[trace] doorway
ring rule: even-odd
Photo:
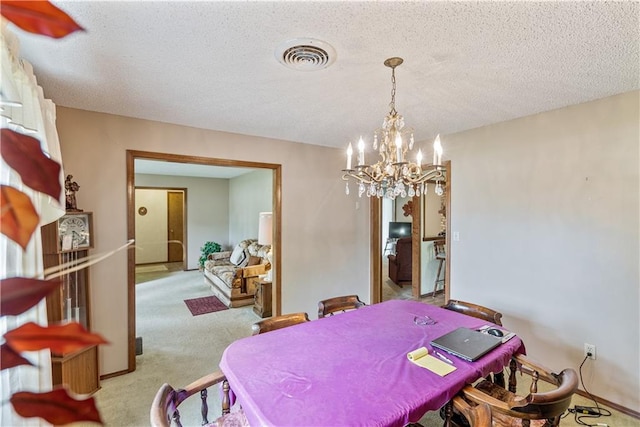
[[[387,272],[383,271],[383,250],[384,246],[383,233],[383,201],[379,198],[373,196],[370,200],[370,232],[371,238],[370,242],[371,264],[371,303],[383,302],[383,285]],[[422,262],[424,258],[423,243],[435,240],[428,236],[424,236],[423,223],[423,213],[424,205],[422,197],[414,197],[412,205],[412,227],[411,231],[412,243],[412,293],[414,298],[419,298],[424,292],[420,292],[422,279]],[[444,165],[446,169],[446,180],[444,188],[443,210],[444,214],[446,258],[444,265],[444,302],[450,298],[450,280],[451,244],[448,232],[451,228],[451,180],[452,174],[450,161],[445,161]],[[429,190],[433,192],[433,187],[429,185]]]
[[[188,245],[186,239],[187,234],[185,217],[186,211],[187,188],[170,188],[159,186],[137,186],[135,188],[135,217],[136,265],[165,263],[172,264],[174,268],[180,266],[180,270],[187,270]]]
[[[381,264],[382,262],[382,301],[393,299],[414,299],[420,295],[419,282],[412,282],[412,234],[414,218],[413,205],[419,202],[420,198],[399,196],[394,199],[381,197],[382,213],[382,236],[383,246]]]
[[[277,316],[281,313],[281,252],[281,184],[282,178],[281,165],[277,164],[213,158],[141,151],[127,150],[126,154],[127,184],[127,237],[132,240],[135,236],[135,217],[136,213],[135,198],[135,160],[149,160],[198,166],[202,165],[215,166],[229,169],[234,168],[265,169],[271,171],[272,179],[272,189],[271,202],[273,215],[272,248],[273,257],[272,262],[272,291],[273,309]],[[128,318],[128,372],[136,370],[136,314],[135,275],[136,253],[133,247],[128,252],[128,300],[127,304]],[[188,236],[184,236],[185,242]]]

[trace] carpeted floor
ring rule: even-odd
[[[251,325],[259,319],[249,306],[221,311],[202,316],[193,316],[185,307],[184,299],[211,295],[210,289],[205,284],[201,273],[197,271],[170,273],[159,279],[141,283],[136,286],[137,335],[143,337],[143,354],[137,357],[137,370],[131,373],[101,381],[102,388],[94,395],[103,420],[106,426],[125,427],[149,426],[149,410],[156,391],[165,382],[177,387],[183,386],[217,369],[223,351],[229,344],[237,339],[251,335]],[[200,426],[199,398],[195,396],[181,404],[181,419],[184,426]],[[600,419],[592,422],[602,422],[614,427],[639,427],[640,422],[614,411],[614,417]],[[437,412],[429,412],[419,422],[426,427],[437,427],[443,424]],[[214,419],[220,406],[219,393],[209,393],[210,421]],[[592,406],[591,402],[577,395],[572,402],[581,405]],[[565,427],[578,427],[572,417],[568,417],[560,424]],[[73,426],[95,427],[95,424],[77,423]],[[527,388],[527,384],[519,383],[519,387]]]
[[[157,390],[164,382],[177,386],[183,386],[217,369],[223,351],[232,341],[251,335],[251,325],[260,319],[252,312],[252,306],[226,310],[199,316],[192,316],[183,300],[211,295],[210,289],[205,283],[201,272],[196,271],[167,273],[163,278],[136,284],[136,335],[143,339],[143,354],[136,357],[137,365],[135,372],[101,381],[102,388],[95,395],[103,420],[107,426],[125,427],[130,426],[149,426],[149,407]],[[183,426],[200,426],[198,398],[185,402]],[[216,393],[211,393],[209,400],[212,415],[220,405]],[[96,424],[84,424],[88,427]]]

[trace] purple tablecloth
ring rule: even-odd
[[[433,306],[412,301],[393,300],[352,311],[236,341],[225,350],[220,366],[252,426],[400,426],[419,419],[426,411],[438,409],[447,402],[466,384],[506,366],[514,353],[525,351],[520,338],[515,337],[475,362],[469,362],[450,356],[457,369],[443,378],[407,360],[407,353],[423,346],[432,351],[429,341],[460,326],[478,328],[488,322]],[[433,325],[416,325],[413,318],[427,315],[438,322]]]

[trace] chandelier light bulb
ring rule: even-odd
[[[364,159],[364,142],[361,136],[358,143],[358,163],[359,165],[363,165],[365,164]]]
[[[402,138],[400,132],[396,132],[395,141],[396,150],[397,150],[396,156],[396,160],[397,162],[401,162],[403,161],[402,154],[402,145],[403,143]]]
[[[416,156],[416,160],[418,167],[421,167],[422,163],[423,156],[421,150],[422,149],[419,149]]]
[[[440,139],[440,135],[438,134],[435,140],[433,145],[434,151],[434,155],[433,164],[436,165],[441,165],[441,159],[443,150]]]
[[[350,142],[347,149],[347,164],[346,168],[347,170],[351,170],[352,168],[352,156],[353,152],[352,145]]]

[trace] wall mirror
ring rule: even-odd
[[[422,208],[421,210],[422,216],[421,220],[422,224],[422,241],[442,239],[446,230],[447,217],[446,206],[446,187],[444,183],[441,183],[441,192],[432,191],[437,184],[434,182],[429,184],[429,190],[422,196]]]

